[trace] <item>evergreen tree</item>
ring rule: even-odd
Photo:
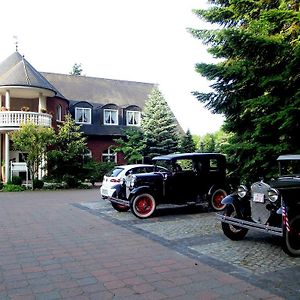
[[[293,0],[277,0],[273,1],[265,0],[255,1],[251,0],[235,1],[211,0],[211,7],[206,10],[195,10],[196,14],[201,18],[211,23],[220,25],[219,29],[209,30],[200,30],[190,29],[191,33],[209,46],[209,52],[221,61],[215,64],[200,63],[196,65],[197,72],[215,82],[212,84],[213,92],[207,93],[195,92],[196,97],[215,113],[223,114],[226,118],[224,129],[233,133],[229,144],[226,149],[229,159],[234,159],[236,167],[235,171],[244,177],[250,177],[250,173],[256,179],[260,176],[268,175],[272,176],[276,168],[275,159],[279,154],[288,153],[300,153],[300,141],[299,137],[300,125],[300,32],[300,22],[299,1]]]
[[[142,118],[142,127],[144,134],[144,139],[146,147],[145,150],[145,156],[149,158],[153,158],[155,156],[168,154],[176,152],[178,149],[178,130],[175,118],[161,92],[157,89],[153,89],[147,101],[146,101]]]
[[[115,152],[120,152],[124,153],[124,157],[129,164],[134,163],[136,163],[143,160],[143,150],[145,149],[145,145],[143,139],[143,134],[141,130],[133,129],[127,129],[129,130],[124,130],[125,138],[121,138],[114,140],[117,144],[117,146],[113,148]]]
[[[188,129],[186,133],[182,137],[180,140],[180,151],[183,153],[190,153],[195,152],[196,148],[194,141],[189,129]]]
[[[80,62],[79,64],[75,63],[72,68],[72,71],[68,74],[73,75],[79,76],[82,75],[82,72],[83,70]]]

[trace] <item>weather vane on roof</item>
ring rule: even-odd
[[[14,40],[16,41],[14,42],[16,46],[16,52],[18,52],[18,38],[15,34],[13,37]]]

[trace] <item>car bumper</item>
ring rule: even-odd
[[[115,191],[115,189],[113,188],[105,187],[101,187],[100,189],[100,193],[102,198],[107,198],[112,196]]]

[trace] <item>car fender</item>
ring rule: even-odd
[[[123,185],[121,184],[117,184],[113,186],[110,188],[110,195],[108,196],[112,197],[114,195],[119,195],[119,194],[121,191],[123,187]]]
[[[226,193],[228,192],[228,188],[224,186],[226,185],[222,184],[224,185],[220,184],[220,185],[215,184],[211,186],[208,192],[208,195],[211,196],[217,189],[221,189],[225,191],[226,191]]]
[[[136,188],[135,188],[131,191],[129,196],[128,199],[129,201],[134,197],[139,194],[143,193],[147,193],[151,194],[150,191],[150,190],[149,186],[140,186]]]
[[[228,195],[222,199],[221,203],[224,204],[228,205],[230,204],[234,204],[235,202],[235,197],[232,195]]]

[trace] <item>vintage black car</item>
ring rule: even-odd
[[[260,181],[253,183],[249,191],[244,185],[239,186],[235,193],[226,197],[222,200],[222,204],[227,204],[223,215],[217,213],[217,218],[221,220],[222,229],[225,235],[232,240],[240,240],[245,237],[249,229],[253,229],[263,231],[270,234],[277,235],[282,237],[283,250],[288,254],[292,256],[300,256],[300,155],[282,155],[278,157],[279,167],[279,177],[267,183]]]
[[[226,164],[226,159],[224,155],[213,153],[188,153],[186,154],[175,154],[155,157],[153,160],[154,165],[161,170],[151,173],[130,175],[126,177],[123,183],[115,186],[115,191],[109,199],[113,207],[119,211],[126,211],[130,208],[133,214],[139,218],[149,218],[155,211],[157,206],[161,204],[199,204],[204,202],[208,203],[215,210],[220,211],[226,206],[220,202],[227,194],[229,190],[225,182]]]

